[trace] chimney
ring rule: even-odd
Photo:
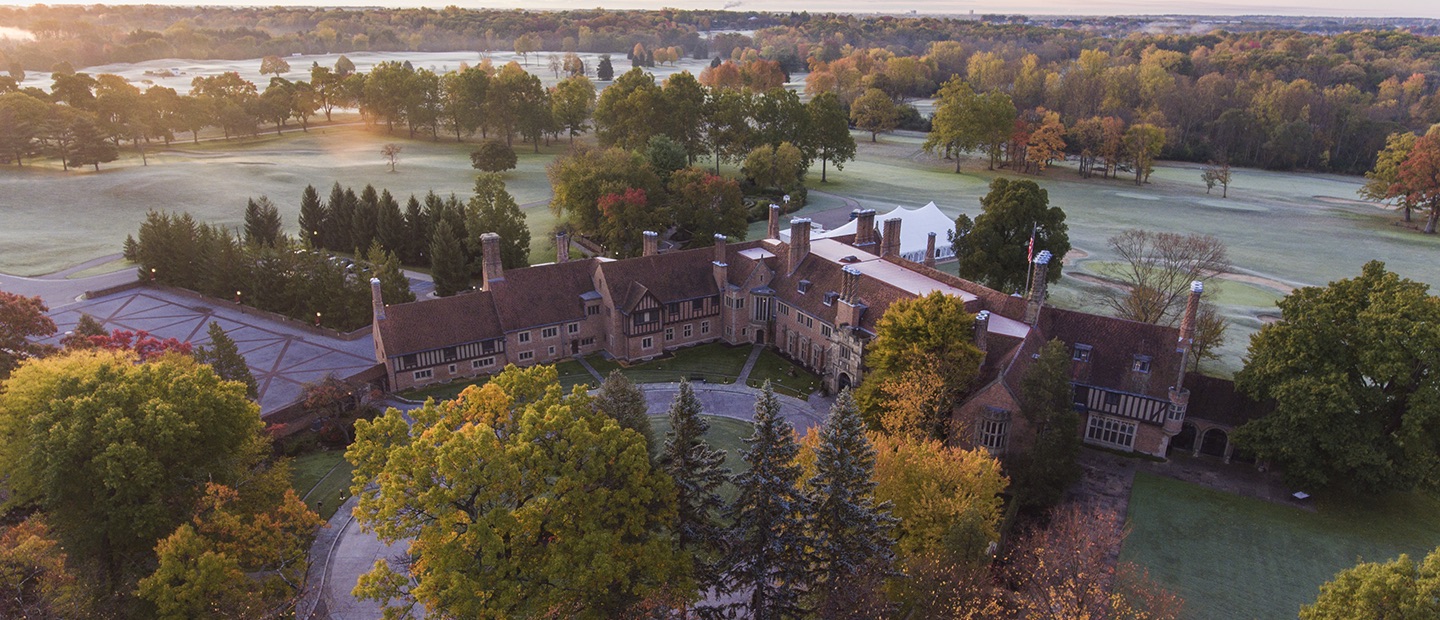
[[[935,259],[937,236],[936,232],[929,232],[927,238],[927,245],[926,254],[923,260],[925,266],[933,268],[935,265]]]
[[[977,348],[983,352],[987,351],[988,347],[988,325],[991,314],[989,311],[981,311],[975,316],[973,339]]]
[[[372,294],[372,308],[373,318],[377,321],[386,319],[386,311],[383,299],[381,281],[377,278],[371,278],[370,282]]]
[[[1204,284],[1199,281],[1192,281],[1191,290],[1179,328],[1179,337],[1176,350],[1180,355],[1181,361],[1176,382],[1176,388],[1183,388],[1184,381],[1189,354],[1193,345],[1200,302],[1204,291]]]
[[[791,220],[791,233],[790,240],[788,273],[794,273],[800,264],[809,253],[811,220],[807,218],[796,218]]]
[[[837,305],[835,322],[837,326],[848,326],[853,327],[858,326],[866,307],[860,304],[858,298],[858,288],[861,272],[853,266],[844,266],[842,270],[842,286],[840,301]]]
[[[728,285],[727,239],[725,235],[717,233],[714,236],[715,258],[712,262],[712,272],[717,284],[717,288],[723,293],[726,289]]]
[[[564,231],[558,231],[555,236],[556,250],[556,263],[565,263],[569,261],[570,257],[570,251],[568,233]]]
[[[490,290],[494,282],[504,280],[500,246],[501,237],[493,232],[488,232],[481,235],[482,253],[482,290]]]
[[[1048,264],[1052,257],[1051,251],[1043,250],[1035,256],[1033,261],[1032,282],[1025,313],[1025,322],[1030,325],[1035,325],[1038,321],[1041,309],[1043,305],[1047,290],[1047,282]]]
[[[653,256],[658,254],[658,233],[651,231],[642,231],[643,241],[643,256]]]
[[[769,208],[767,235],[766,238],[780,240],[780,231],[779,222],[781,207],[775,204],[771,204]]]
[[[858,282],[861,274],[857,269],[852,266],[847,266],[842,268],[842,283],[841,300],[847,303],[853,304],[858,294]]]
[[[880,256],[884,257],[893,255],[898,256],[900,252],[900,239],[901,221],[899,217],[887,219],[883,223],[883,233],[881,241],[881,249]]]
[[[857,229],[854,245],[863,249],[869,249],[866,247],[876,243],[876,233],[874,225],[874,221],[876,213],[874,209],[865,209],[858,212],[856,219]]]

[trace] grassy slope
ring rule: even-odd
[[[344,450],[330,450],[307,454],[296,457],[292,460],[292,485],[310,508],[316,510],[322,518],[329,519],[343,502],[351,483],[351,474],[352,466],[343,458]]]
[[[1301,605],[1314,601],[1320,585],[1358,561],[1385,561],[1405,552],[1418,559],[1440,544],[1440,500],[1418,495],[1399,495],[1366,500],[1322,502],[1315,513],[1224,493],[1154,475],[1138,473],[1131,498],[1129,524],[1132,529],[1121,558],[1145,565],[1156,580],[1177,591],[1186,601],[1186,618],[1201,620],[1242,620],[1250,618],[1294,618]]]

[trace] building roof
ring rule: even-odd
[[[955,255],[948,237],[954,232],[954,219],[944,214],[933,201],[922,207],[909,209],[899,206],[884,214],[876,214],[874,222],[877,229],[882,229],[884,220],[898,218],[902,219],[900,253],[902,257],[917,261],[923,260],[930,232],[935,232],[937,236],[936,242],[937,256],[946,257]],[[853,219],[841,226],[827,231],[818,231],[812,228],[811,239],[813,245],[816,240],[853,236],[857,234],[858,220]],[[781,240],[789,242],[790,230],[781,230]]]
[[[1237,390],[1233,381],[1211,377],[1195,373],[1187,374],[1185,385],[1191,392],[1187,413],[1187,417],[1202,419],[1233,428],[1238,427],[1249,421],[1262,417],[1273,410],[1273,403],[1262,403]]]
[[[583,296],[595,290],[591,273],[598,263],[590,260],[579,260],[557,264],[553,263],[525,268],[505,270],[505,281],[495,283],[493,293],[494,307],[504,331],[512,331],[582,319],[585,315]]]
[[[491,294],[486,291],[476,291],[452,296],[387,306],[385,319],[380,321],[378,326],[386,355],[393,357],[500,337],[504,333]]]
[[[1091,346],[1090,361],[1071,364],[1075,382],[1159,398],[1168,398],[1168,391],[1179,372],[1179,357],[1176,353],[1177,328],[1067,310],[1047,307],[1042,312],[1038,327],[1049,338],[1057,338],[1069,345],[1083,344]],[[1137,372],[1133,368],[1137,355],[1149,359],[1149,372]]]

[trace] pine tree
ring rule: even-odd
[[[247,201],[244,224],[244,236],[246,244],[254,246],[271,247],[276,247],[282,235],[282,225],[278,209],[266,196],[262,196],[258,199],[252,199]]]
[[[815,475],[808,481],[813,518],[813,578],[820,607],[835,612],[857,608],[865,593],[855,586],[887,571],[894,559],[890,529],[897,522],[889,513],[890,503],[876,503],[874,478],[875,454],[865,433],[866,427],[850,390],[845,390],[838,396],[819,434],[820,443],[815,449]]]
[[[423,210],[420,201],[412,194],[409,198],[404,216],[405,222],[405,234],[402,245],[401,259],[405,264],[414,265],[422,265],[426,263],[424,259],[430,240],[430,223]]]
[[[472,256],[479,256],[481,252],[480,235],[489,232],[497,233],[501,238],[500,252],[503,266],[508,269],[528,266],[530,247],[530,232],[523,213],[511,195],[506,191],[504,182],[498,174],[486,173],[478,176],[475,185],[475,194],[465,206],[467,245]]]
[[[634,430],[642,436],[650,454],[654,454],[655,443],[648,415],[648,406],[643,392],[621,372],[616,368],[602,383],[594,399],[594,407],[602,413],[616,420],[622,428],[628,428]]]
[[[368,248],[376,236],[378,220],[379,198],[373,186],[367,185],[360,195],[354,211],[351,227],[351,237],[354,253],[359,255]]]
[[[1013,481],[1012,491],[1021,509],[1038,514],[1063,499],[1066,490],[1079,479],[1080,473],[1076,461],[1080,448],[1080,440],[1075,430],[1080,424],[1079,415],[1072,410],[1071,355],[1064,343],[1053,339],[1042,347],[1038,357],[1022,380],[1020,388],[1021,413],[1027,425],[1034,433],[1034,440],[1029,449],[1011,458],[1008,469]]]
[[[724,565],[728,570],[725,579],[725,590],[746,596],[748,602],[736,605],[744,608],[750,617],[760,620],[802,616],[804,611],[800,598],[806,586],[809,566],[808,551],[813,545],[807,534],[810,506],[798,486],[803,469],[794,461],[799,449],[791,424],[780,415],[780,406],[767,380],[755,406],[754,433],[744,441],[750,446],[743,456],[750,468],[735,478],[739,493],[726,514],[732,524],[728,538],[729,547]]]
[[[449,296],[470,288],[469,283],[469,272],[461,242],[454,233],[448,222],[442,219],[436,226],[430,247],[432,279],[435,285],[435,291],[438,296]]]
[[[399,259],[391,252],[381,247],[380,242],[376,239],[364,255],[365,266],[364,271],[365,279],[380,278],[383,298],[387,304],[408,303],[416,299],[410,288],[408,279],[402,271]]]
[[[234,341],[230,339],[218,322],[212,321],[207,329],[211,345],[198,347],[193,355],[199,362],[210,365],[220,378],[245,384],[247,396],[253,400],[258,398],[258,385]]]
[[[383,190],[379,200],[377,216],[376,239],[388,252],[399,254],[402,248],[405,236],[405,221],[398,204],[388,190]]]
[[[353,199],[353,193],[341,188],[337,181],[332,187],[325,209],[325,224],[322,230],[322,236],[325,248],[338,251],[351,247],[350,240],[350,230],[353,211],[347,199]]]
[[[313,185],[308,185],[303,191],[298,224],[301,242],[313,248],[326,248],[325,241],[322,233],[325,227],[326,211]]]
[[[701,415],[701,406],[688,382],[682,379],[679,391],[669,410],[670,431],[667,435],[658,459],[659,467],[673,478],[677,491],[677,515],[674,528],[679,546],[689,555],[697,585],[702,592],[718,588],[720,581],[719,560],[724,550],[724,529],[716,518],[725,504],[717,491],[730,477],[730,471],[722,466],[727,454],[722,450],[713,450],[703,439],[710,425]]]

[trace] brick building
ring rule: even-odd
[[[1170,439],[1184,430],[1189,396],[1183,371],[1199,292],[1197,287],[1180,330],[1044,306],[1048,252],[1042,252],[1033,265],[1036,285],[1027,297],[1009,296],[937,270],[900,257],[900,219],[886,220],[877,232],[874,211],[860,212],[854,236],[811,240],[809,219],[792,219],[788,243],[780,241],[778,208],[772,208],[766,239],[732,244],[717,235],[714,247],[658,253],[655,234],[646,233],[644,256],[622,260],[599,258],[569,260],[569,240],[559,236],[557,262],[518,269],[501,269],[496,234],[483,235],[483,281],[480,291],[386,307],[374,285],[374,338],[377,360],[384,363],[392,390],[496,372],[508,364],[532,365],[601,351],[623,362],[649,359],[674,349],[709,342],[766,344],[822,377],[826,387],[835,391],[858,384],[864,377],[863,357],[877,322],[891,303],[937,291],[963,299],[967,310],[976,314],[975,341],[986,353],[978,382],[954,415],[972,442],[1000,454],[1022,447],[1027,437],[1018,408],[1018,385],[1040,345],[1057,337],[1072,350],[1075,406],[1084,419],[1081,431],[1087,443],[1165,456]]]

